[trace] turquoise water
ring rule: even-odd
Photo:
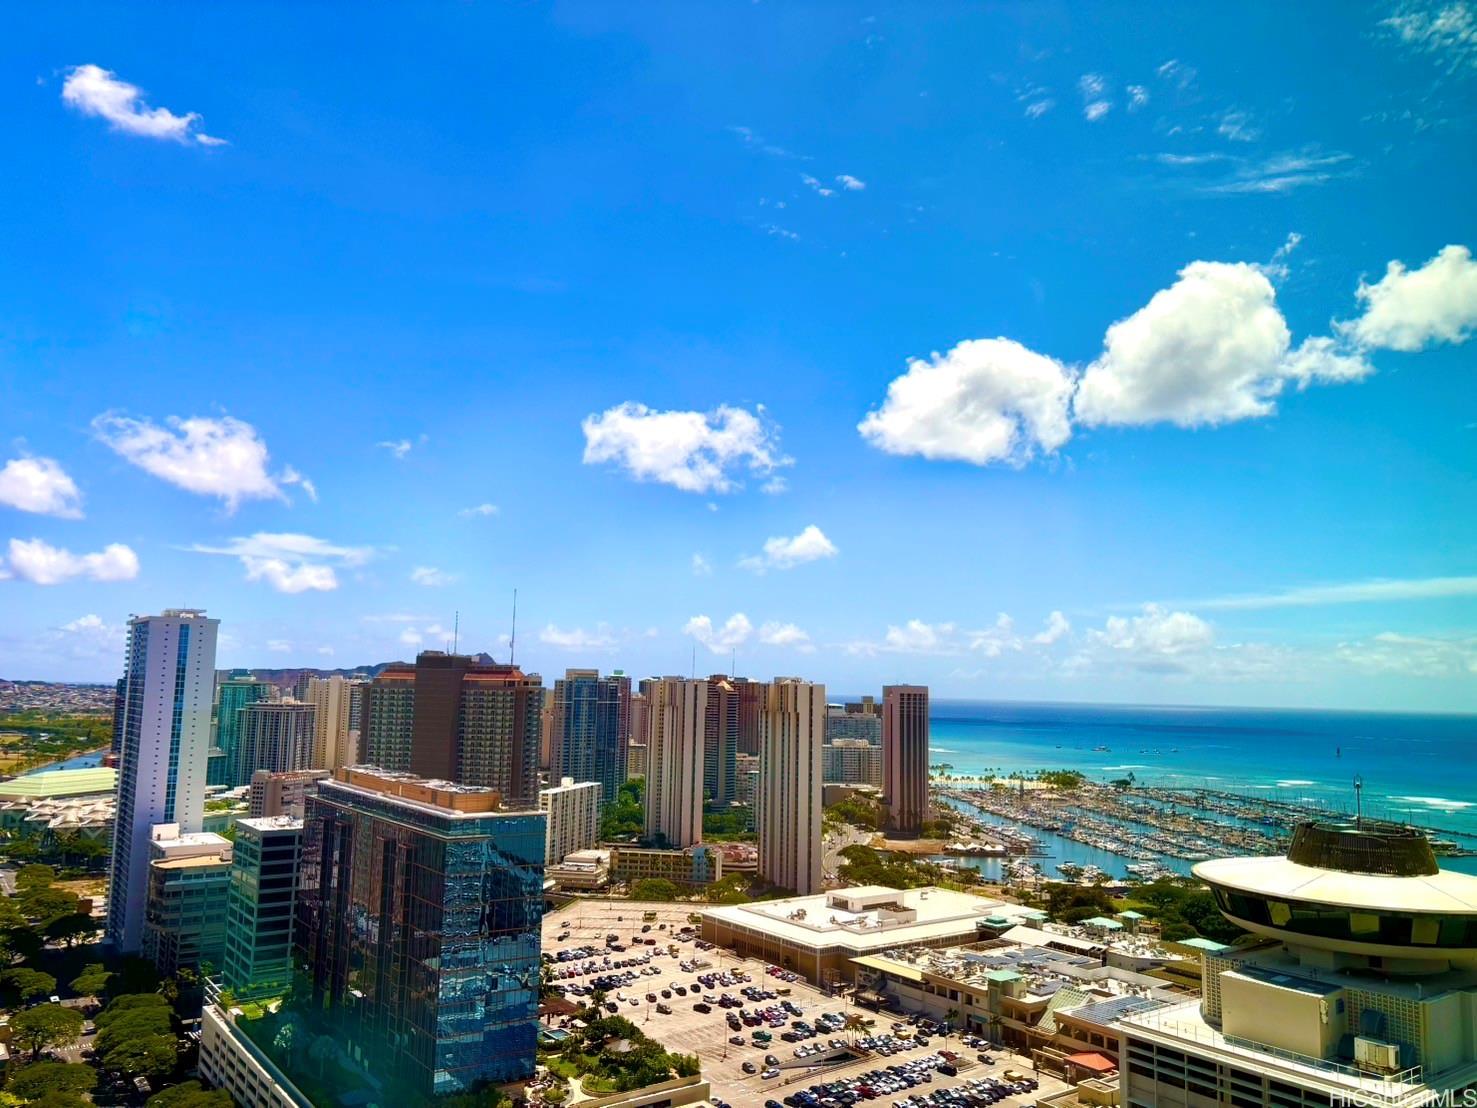
[[[1355,779],[1363,778],[1363,812],[1377,817],[1435,827],[1469,848],[1477,848],[1477,716],[1238,709],[1002,703],[936,700],[931,707],[931,762],[948,762],[956,775],[1069,768],[1104,782],[1131,774],[1142,784],[1207,788],[1320,805],[1331,812],[1353,812]],[[1051,861],[1095,861],[1101,853],[1061,839]],[[1477,858],[1445,860],[1449,867],[1477,873]]]

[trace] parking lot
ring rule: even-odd
[[[556,956],[561,949],[592,948],[594,956],[556,964],[556,971],[575,970],[557,983],[582,988],[614,974],[635,974],[633,981],[606,989],[606,1001],[670,1050],[698,1054],[715,1099],[738,1108],[776,1103],[812,1108],[810,1089],[817,1084],[853,1080],[870,1088],[872,1096],[851,1092],[853,1099],[889,1106],[910,1097],[933,1096],[935,1105],[952,1089],[950,1104],[1028,1105],[1068,1087],[1049,1075],[1034,1073],[1029,1060],[999,1048],[984,1050],[991,1063],[979,1062],[980,1050],[965,1044],[960,1035],[936,1035],[919,1045],[915,1026],[893,1033],[894,1016],[856,1007],[845,996],[829,997],[803,980],[773,976],[763,961],[737,958],[723,948],[699,949],[696,939],[678,940],[675,935],[688,925],[689,907],[677,904],[581,900],[545,917],[543,950]],[[1039,1083],[1038,1089],[1000,1095],[1008,1071]],[[855,1059],[830,1066],[814,1064],[853,1046]],[[797,1035],[796,1021],[809,1025],[813,1033],[788,1042],[783,1035]],[[908,1071],[915,1084],[908,1087],[895,1070],[879,1074],[890,1066]],[[846,1027],[847,1016],[872,1021],[869,1027]],[[625,951],[607,950],[607,937],[613,933]],[[752,1022],[761,1009],[775,1013],[772,1021]],[[772,1036],[767,1044],[754,1045],[756,1030]],[[813,1104],[828,1108],[825,1095],[816,1093]],[[754,999],[744,989],[775,994]],[[739,1006],[719,1006],[725,993]],[[952,1064],[939,1053],[945,1049],[958,1057]],[[938,1070],[938,1064],[958,1069],[956,1075]],[[614,969],[614,963],[629,960],[637,964]],[[831,1096],[836,1104],[847,1105],[846,1096]],[[693,1011],[697,1002],[710,1007],[708,1012]],[[738,1029],[729,1025],[730,1014],[739,1021]],[[574,1002],[587,1002],[590,997],[574,995]],[[698,979],[712,976],[711,988]],[[745,1062],[759,1072],[745,1073]],[[1001,1088],[989,1090],[989,1078]],[[856,1080],[871,1074],[874,1082]]]

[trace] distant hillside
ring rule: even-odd
[[[253,668],[248,671],[256,679],[281,686],[291,686],[304,676],[323,678],[335,676],[349,677],[357,675],[376,676],[390,665],[413,664],[405,661],[387,661],[369,665],[330,669],[309,667],[263,668]],[[487,653],[481,652],[472,656],[480,664],[491,664],[499,661]]]

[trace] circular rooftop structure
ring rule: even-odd
[[[1424,959],[1461,957],[1464,961],[1477,954],[1477,877],[1441,869],[1426,838],[1414,829],[1385,825],[1312,822],[1297,826],[1286,856],[1220,859],[1196,864],[1192,872],[1210,887],[1224,916],[1248,931],[1298,945],[1387,958]]]

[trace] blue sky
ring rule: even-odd
[[[850,693],[905,679],[964,697],[1477,710],[1477,263],[1473,263],[1477,6],[1446,4],[1183,5],[1155,15],[1124,5],[527,4],[368,9],[78,6],[15,17],[0,47],[11,155],[0,177],[0,673],[12,677],[111,679],[128,613],[198,605],[223,619],[221,665],[356,665],[442,645],[459,610],[462,647],[504,653],[512,589],[520,590],[519,659],[549,676],[572,664],[662,673],[711,670],[806,674]]]

